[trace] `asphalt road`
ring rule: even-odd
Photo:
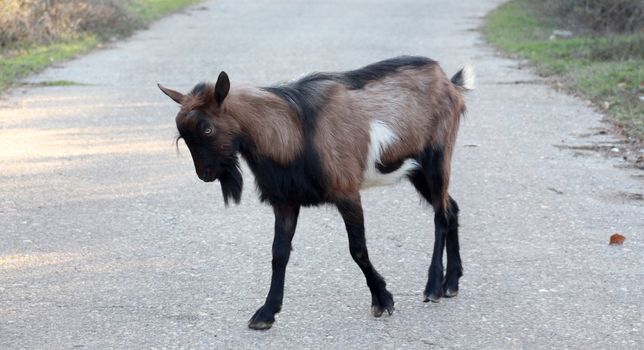
[[[642,173],[625,167],[622,160],[583,150],[587,144],[613,145],[615,138],[603,132],[602,116],[577,99],[558,92],[515,61],[503,58],[484,44],[477,30],[485,14],[502,1],[241,1],[209,1],[161,21],[131,38],[28,78],[33,82],[70,80],[82,86],[17,88],[0,99],[0,349],[274,348],[279,349],[335,348],[618,349],[641,349],[644,343],[644,214]],[[257,202],[250,172],[245,171],[246,188],[241,205],[224,208],[218,184],[206,184],[197,179],[186,147],[177,154],[173,145],[175,104],[157,90],[157,81],[181,91],[226,69],[233,83],[269,84],[315,70],[345,70],[400,54],[418,54],[438,59],[450,76],[466,59],[475,63],[479,88],[467,96],[469,112],[462,124],[455,156],[451,192],[462,208],[461,246],[465,270],[459,297],[434,304],[421,303],[433,239],[432,214],[408,183],[363,192],[370,255],[395,296],[396,313],[378,320],[369,315],[370,296],[361,272],[351,259],[341,218],[331,207],[302,210],[287,275],[284,307],[272,330],[260,332],[247,329],[246,322],[263,301],[269,285],[273,218],[271,208]],[[615,231],[628,237],[622,247],[608,246],[608,237]]]

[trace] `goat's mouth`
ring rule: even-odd
[[[208,183],[211,182],[213,182],[217,179],[214,177],[200,177],[201,180]]]
[[[219,179],[225,204],[228,205],[230,198],[236,203],[240,203],[243,185],[243,179],[239,165],[237,156],[236,154],[229,157],[221,158],[217,161],[204,164],[200,162],[195,162],[195,172],[202,181],[209,183]]]
[[[221,171],[208,168],[203,171],[198,173],[198,176],[202,181],[207,182],[212,182],[218,179],[220,175]]]

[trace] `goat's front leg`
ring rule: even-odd
[[[270,329],[275,320],[274,315],[280,312],[283,300],[285,273],[291,250],[291,242],[295,232],[299,210],[299,206],[289,206],[281,205],[279,206],[274,206],[275,220],[275,228],[274,239],[272,249],[272,274],[271,285],[264,305],[258,309],[248,323],[249,328],[259,330]]]
[[[365,275],[372,297],[372,303],[371,312],[376,317],[380,317],[386,310],[390,316],[394,310],[394,301],[391,293],[387,291],[385,281],[372,265],[369,259],[365,236],[364,221],[360,198],[359,194],[355,194],[354,198],[337,203],[337,207],[344,220],[348,235],[350,252],[352,257]]]

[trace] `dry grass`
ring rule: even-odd
[[[544,0],[539,2],[532,2],[536,6],[541,6],[544,12],[550,15],[578,25],[595,33],[604,34],[612,32],[619,33],[631,33],[644,30],[644,1],[640,0]]]
[[[39,71],[54,63],[66,60],[89,51],[107,39],[114,37],[123,37],[167,14],[199,1],[200,0],[0,0],[0,93],[14,82],[27,74]]]
[[[39,44],[76,38],[88,32],[99,34],[113,34],[117,27],[120,32],[134,30],[133,20],[126,10],[126,0],[0,0],[0,46],[9,47],[17,45]]]

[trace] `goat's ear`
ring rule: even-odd
[[[179,104],[181,104],[183,99],[184,99],[184,95],[179,92],[165,87],[160,84],[157,84],[161,91],[168,96],[173,100]]]
[[[223,70],[219,75],[215,87],[215,99],[219,105],[220,105],[228,94],[230,87],[230,82],[227,74]]]

